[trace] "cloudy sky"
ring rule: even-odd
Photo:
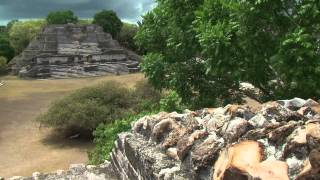
[[[117,12],[118,16],[123,20],[131,22],[137,22],[141,17],[144,13],[152,9],[155,5],[155,0],[0,0],[0,25],[5,25],[9,21],[13,19],[30,19],[43,18],[51,11],[59,10],[64,9],[69,9],[73,10],[78,17],[83,18],[92,18],[95,13],[103,9],[111,9]]]

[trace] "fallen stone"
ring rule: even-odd
[[[210,135],[204,142],[196,146],[194,150],[191,151],[191,158],[194,169],[194,170],[198,171],[196,170],[212,165],[212,162],[216,159],[220,149],[221,149],[224,143],[224,141],[220,139],[218,139],[218,137],[214,135]]]
[[[195,141],[199,139],[207,136],[209,134],[205,131],[201,130],[196,130],[196,131],[191,134],[192,135],[187,135],[183,137],[183,138],[178,141],[177,146],[177,154],[180,160],[183,160],[192,147]]]
[[[225,123],[220,132],[220,134],[227,142],[231,143],[235,141],[241,137],[249,128],[249,126],[250,126],[248,121],[244,119],[240,118],[237,117],[227,123]]]
[[[227,172],[229,177],[240,177],[243,179],[243,176],[248,176],[249,179],[253,179],[257,178],[263,180],[277,179],[282,180],[289,180],[288,173],[288,166],[286,162],[278,161],[265,161],[261,162],[264,157],[263,153],[263,149],[259,143],[254,141],[244,141],[230,147],[226,150],[221,153],[214,167],[214,171],[213,180],[224,180]]]
[[[299,109],[305,105],[307,101],[303,99],[299,98],[293,98],[295,99],[287,100],[282,100],[276,101],[286,108],[290,109],[291,110],[297,110]]]
[[[296,180],[315,180],[319,179],[320,175],[320,152],[317,150],[312,150],[309,156],[309,159],[307,160],[306,161],[303,169],[299,175],[297,176]]]

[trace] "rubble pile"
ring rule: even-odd
[[[296,98],[296,99],[271,102],[262,105],[261,109],[254,111],[247,106],[237,105],[228,105],[224,107],[213,109],[205,109],[198,111],[186,111],[182,114],[174,113],[161,113],[139,119],[133,126],[132,132],[120,134],[113,151],[111,161],[114,171],[120,179],[183,179],[241,180],[246,179],[279,180],[293,179],[302,180],[315,180],[320,179],[320,112],[319,104],[311,99],[307,100]]]

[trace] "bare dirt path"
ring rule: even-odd
[[[50,129],[39,128],[39,124],[34,121],[35,117],[46,110],[51,102],[56,99],[60,98],[76,89],[91,85],[108,80],[114,80],[132,87],[138,81],[143,79],[142,74],[132,74],[134,75],[115,76],[81,79],[51,80],[33,80],[31,81],[21,80],[11,77],[0,78],[0,80],[4,80],[5,85],[0,87],[0,176],[4,177],[17,176],[30,176],[34,171],[45,172],[50,172],[55,170],[68,168],[69,164],[76,163],[85,163],[88,161],[87,156],[87,151],[93,147],[92,143],[82,140],[70,140],[55,136]]]

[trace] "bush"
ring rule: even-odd
[[[56,128],[56,129],[68,134],[76,132],[91,132],[101,123],[107,124],[119,119],[122,119],[130,115],[135,115],[142,111],[146,110],[148,111],[153,108],[152,104],[157,104],[159,101],[160,94],[157,92],[150,86],[143,82],[138,83],[137,87],[133,90],[122,86],[118,83],[110,81],[96,86],[84,88],[76,91],[70,95],[57,101],[52,104],[47,112],[39,116],[37,119],[42,125]],[[148,103],[148,106],[144,105]]]
[[[160,106],[159,107],[159,102],[162,97],[162,94],[157,90],[149,83],[146,81],[139,81],[135,86],[135,95],[138,100],[136,100],[140,103],[138,107],[139,107],[138,112],[147,111],[155,111],[159,110]]]
[[[134,114],[137,107],[136,99],[132,91],[115,82],[108,82],[99,85],[78,90],[72,94],[64,98],[53,103],[49,109],[45,114],[40,115],[37,119],[40,123],[46,126],[53,127],[59,130],[63,130],[64,132],[73,131],[81,131],[79,132],[87,131],[91,132],[101,123],[109,123],[117,119],[125,118],[129,114]]]
[[[78,16],[77,18],[71,10],[63,10],[65,11],[60,11],[50,12],[47,16],[46,20],[48,24],[60,24],[77,23],[78,21]]]
[[[173,91],[169,93],[166,96],[160,100],[160,110],[163,111],[169,112],[176,111],[180,112],[184,109],[182,104],[181,99],[178,94],[174,91]]]
[[[1,57],[0,55],[0,75],[6,74],[7,72],[7,67],[8,69],[7,63],[7,59],[5,57]]]
[[[96,24],[102,27],[104,31],[104,32],[109,33],[114,37],[112,38],[117,38],[117,37],[121,30],[123,24],[115,12],[111,10],[104,10],[94,15],[93,25],[94,24]]]

